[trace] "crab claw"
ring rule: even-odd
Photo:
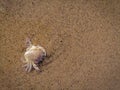
[[[28,47],[32,45],[30,38],[27,37],[26,40],[25,45],[26,43],[26,47]]]

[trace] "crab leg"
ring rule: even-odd
[[[28,71],[30,67],[30,61],[29,63],[28,61],[27,66],[25,70],[26,71]]]
[[[28,66],[28,64],[26,64],[22,66],[23,68]]]
[[[36,64],[32,63],[32,64],[36,71],[37,69],[39,71],[40,70]]]
[[[30,67],[30,63],[27,58],[26,56],[25,59],[27,64],[22,67],[26,67],[25,71],[28,71]]]
[[[30,64],[29,67],[28,72],[30,72],[32,68],[32,62],[30,60]]]

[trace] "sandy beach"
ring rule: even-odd
[[[0,90],[120,90],[120,0],[0,0]],[[25,64],[20,60],[25,51],[25,40],[27,37],[31,38],[33,44],[42,46],[46,49],[48,57],[45,60],[39,67],[43,71],[39,73],[33,70],[29,73],[25,72],[25,69],[21,67]]]

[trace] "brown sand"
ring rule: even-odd
[[[120,0],[0,0],[0,90],[120,90]],[[52,62],[48,64],[44,62],[40,68],[42,71],[41,73],[37,73],[34,69],[31,73],[26,73],[22,67],[23,64],[20,59],[24,51],[25,43],[25,39],[28,35],[31,38],[34,44],[40,44],[46,48],[47,52],[50,57],[45,60],[47,62]]]

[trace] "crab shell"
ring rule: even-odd
[[[46,56],[46,52],[44,48],[38,45],[39,46],[30,45],[32,46],[29,46],[26,50],[25,54],[24,55],[25,59],[25,63],[27,63],[23,66],[26,67],[26,71],[30,72],[32,69],[33,68],[36,70],[40,70],[38,67],[39,62],[42,61],[43,61],[44,57]]]

